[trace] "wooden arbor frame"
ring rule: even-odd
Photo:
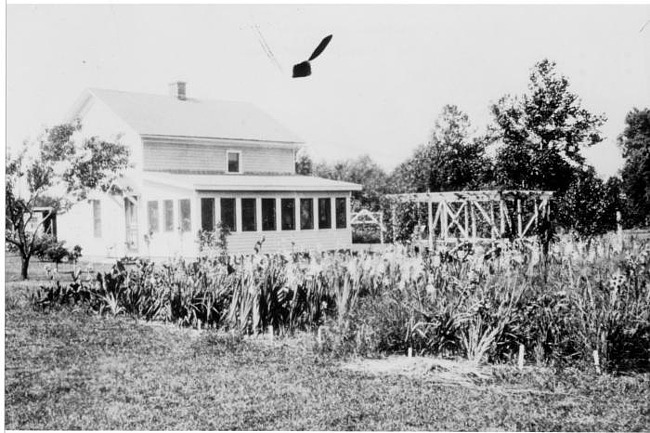
[[[434,237],[443,241],[458,240],[473,242],[484,240],[492,240],[504,237],[507,228],[520,239],[525,238],[541,215],[549,216],[549,201],[552,195],[552,191],[519,190],[487,191],[434,192],[397,194],[388,195],[391,203],[394,242],[397,223],[396,214],[396,203],[426,203],[428,208],[428,239],[431,247]],[[484,231],[489,232],[489,236],[479,236],[479,226]],[[498,207],[498,217],[495,211],[495,207]],[[516,229],[513,223],[516,219]]]
[[[383,212],[371,212],[367,209],[363,209],[358,212],[352,213],[352,217],[350,223],[352,225],[364,225],[366,224],[378,227],[380,231],[380,243],[384,245],[384,233],[386,229],[383,223]]]

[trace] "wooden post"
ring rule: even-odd
[[[433,251],[433,233],[434,229],[433,224],[433,207],[431,199],[429,199],[428,204],[428,235],[429,251]]]
[[[517,210],[517,224],[518,236],[519,238],[523,237],[522,226],[521,204],[521,199],[517,198],[516,202]]]
[[[412,347],[409,347],[408,350],[407,354],[408,358],[412,358]]]
[[[384,243],[384,233],[383,216],[383,212],[380,212],[379,214],[380,232],[380,244],[383,245]]]
[[[391,209],[392,229],[392,241],[394,245],[396,242],[397,236],[396,238],[397,225],[396,208],[395,203],[391,203]]]
[[[490,218],[491,216],[490,235],[493,240],[495,238],[497,233],[495,232],[497,231],[496,226],[496,222],[494,208],[494,201],[490,200]]]
[[[476,219],[474,205],[473,207],[472,202],[469,202],[471,210],[471,218],[472,232],[472,236],[473,240],[476,240],[477,234]]]
[[[505,203],[503,200],[500,200],[500,204],[499,208],[500,214],[500,234],[501,238],[504,235],[505,231],[505,216],[506,210],[504,209]]]
[[[465,233],[468,234],[469,234],[469,209],[470,201],[466,201],[465,203],[464,216],[464,225]]]
[[[617,232],[618,240],[621,246],[623,245],[623,231],[621,221],[621,213],[620,211],[616,211],[616,218]]]
[[[594,364],[596,368],[596,372],[599,374],[601,374],[601,370],[598,350],[594,350],[593,352]]]
[[[441,224],[442,238],[446,241],[448,237],[448,211],[447,204],[445,201],[441,201],[439,206],[442,206],[441,213]]]

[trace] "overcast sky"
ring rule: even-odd
[[[480,133],[490,121],[489,105],[505,94],[524,92],[531,66],[545,57],[555,61],[587,109],[609,117],[602,129],[607,139],[585,153],[603,177],[615,174],[623,162],[615,138],[623,130],[625,114],[634,107],[650,107],[650,23],[650,4],[629,6],[479,5],[233,6],[229,5],[163,6],[113,5],[30,6],[8,5],[7,10],[7,133],[10,146],[36,134],[44,126],[59,123],[84,88],[91,87],[166,94],[168,82],[179,79],[188,81],[188,96],[196,98],[238,100],[255,103],[305,140],[312,157],[332,161],[368,153],[386,169],[392,169],[424,141],[444,104],[456,104],[467,113]],[[321,39],[331,33],[334,38],[324,53],[312,63],[312,77],[291,79],[292,64],[306,60]]]

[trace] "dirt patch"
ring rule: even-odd
[[[362,359],[343,364],[342,369],[377,375],[399,375],[420,377],[444,384],[474,387],[483,382],[492,379],[491,369],[468,361],[425,357],[390,356],[382,359]]]

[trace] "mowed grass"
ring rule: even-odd
[[[436,384],[434,373],[418,377],[377,375],[341,369],[341,361],[318,355],[313,349],[313,337],[309,335],[270,343],[165,325],[138,322],[126,317],[101,317],[81,310],[35,311],[28,302],[26,290],[7,287],[6,298],[5,429],[199,430],[211,429],[242,430],[496,430],[650,430],[650,378],[647,374],[630,377],[612,377],[576,372],[554,374],[546,370],[532,370],[524,375],[503,367],[495,379],[471,387]]]

